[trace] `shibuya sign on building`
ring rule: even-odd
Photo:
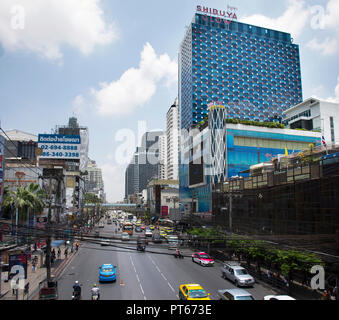
[[[213,22],[222,23],[222,22],[228,25],[230,25],[231,21],[233,20],[237,20],[237,14],[234,12],[238,10],[237,9],[236,7],[227,6],[227,10],[221,10],[213,9],[211,8],[198,5],[197,8],[197,12],[203,14],[202,17],[205,21],[211,20],[209,21]]]

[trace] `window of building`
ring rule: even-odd
[[[248,137],[234,136],[234,145],[238,146],[253,147],[258,148],[281,149],[285,149],[286,146],[288,150],[303,150],[308,149],[309,142],[291,141],[290,141],[267,139]]]
[[[335,138],[334,127],[334,122],[333,117],[330,117],[330,121],[331,135],[331,141],[334,145],[335,142]]]

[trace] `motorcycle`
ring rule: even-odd
[[[183,259],[184,257],[179,251],[179,254],[175,253],[174,256],[176,258]]]
[[[81,300],[81,294],[77,292],[73,292],[72,299],[73,300]]]
[[[99,300],[99,295],[97,294],[92,294],[92,300]]]

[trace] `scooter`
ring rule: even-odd
[[[97,294],[92,294],[92,300],[99,300],[99,295]]]
[[[184,257],[180,252],[179,254],[175,253],[174,256],[175,258],[184,259]]]
[[[81,300],[81,294],[76,292],[73,292],[72,299],[73,300]]]

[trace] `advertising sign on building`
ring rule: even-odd
[[[11,254],[13,255],[9,255],[9,274],[11,271],[13,266],[22,266],[24,270],[25,273],[24,278],[27,279],[27,255],[25,254]]]
[[[162,206],[161,209],[161,215],[164,216],[168,216],[168,206]]]
[[[44,229],[46,227],[47,221],[47,217],[40,217],[36,218],[36,227],[40,229]]]
[[[73,159],[80,160],[80,150],[81,140],[80,135],[70,135],[48,134],[38,134],[38,146],[42,151],[40,158],[57,159]]]

